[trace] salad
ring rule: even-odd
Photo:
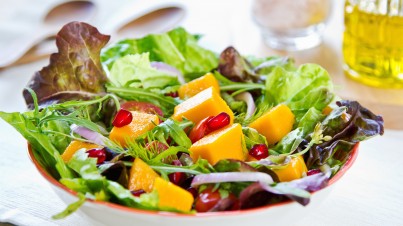
[[[335,95],[329,74],[320,65],[306,64],[297,67],[291,58],[273,56],[262,58],[241,55],[234,47],[228,47],[219,54],[199,46],[198,41],[201,36],[189,34],[184,28],[177,28],[162,34],[152,34],[139,39],[126,39],[105,47],[111,37],[99,33],[97,29],[86,23],[72,22],[62,28],[55,39],[59,51],[51,55],[49,65],[36,72],[23,92],[29,112],[0,113],[0,117],[9,123],[26,138],[36,159],[45,170],[62,184],[78,194],[79,200],[54,217],[61,218],[75,211],[88,199],[107,201],[134,208],[159,211],[169,211],[190,214],[198,212],[227,211],[246,209],[269,205],[291,199],[303,205],[309,204],[311,193],[325,187],[327,183],[344,165],[355,145],[371,137],[384,134],[383,119],[354,101],[343,100]]]

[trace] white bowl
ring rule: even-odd
[[[184,214],[136,209],[116,204],[101,201],[87,200],[79,210],[83,215],[92,220],[94,224],[123,226],[127,225],[168,226],[188,226],[210,225],[229,226],[262,225],[289,225],[296,222],[296,220],[313,213],[314,211],[325,199],[329,194],[333,186],[353,164],[358,154],[358,143],[354,147],[348,159],[345,164],[335,176],[331,178],[327,187],[312,194],[310,203],[305,207],[295,202],[287,201],[271,205],[245,210],[206,213],[188,214]],[[30,157],[35,166],[45,179],[47,179],[58,196],[67,204],[69,204],[77,200],[76,193],[63,185],[51,176],[39,163],[34,156],[30,145],[28,148]]]

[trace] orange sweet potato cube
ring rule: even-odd
[[[127,146],[127,141],[136,139],[136,138],[152,129],[159,123],[159,119],[157,115],[145,113],[141,112],[131,111],[133,118],[130,124],[126,125],[122,127],[113,127],[110,133],[109,138],[113,141],[118,143],[124,147]]]
[[[218,92],[220,89],[219,84],[218,82],[212,73],[207,73],[207,74],[199,78],[193,80],[185,84],[181,85],[181,86],[178,91],[178,92],[180,99],[185,99],[189,98],[206,89],[210,87],[214,87]]]
[[[256,129],[260,133],[265,136],[269,144],[273,144],[279,141],[292,130],[295,121],[295,117],[289,107],[283,104],[280,104],[264,114],[253,122],[249,124],[249,127]]]
[[[172,208],[176,209],[180,211],[186,212],[191,210],[194,199],[192,194],[184,189],[178,186],[159,177],[156,177],[154,183],[154,188],[158,194],[159,200],[158,206],[161,208]]]
[[[64,162],[68,162],[77,151],[84,148],[86,150],[102,148],[102,146],[99,146],[99,145],[86,142],[79,141],[77,140],[72,140],[65,150],[61,156],[64,161]]]
[[[160,176],[152,169],[152,168],[139,158],[136,158],[134,161],[130,171],[129,178],[128,188],[132,191],[139,190],[141,189],[147,192],[151,192],[153,190],[153,186],[155,179],[156,178]]]
[[[214,87],[210,87],[200,92],[194,96],[186,100],[180,104],[175,107],[174,112],[172,118],[176,120],[181,121],[183,117],[184,117],[196,123],[209,116],[213,116],[217,115],[222,112],[225,112],[230,115],[231,123],[233,122],[234,115],[232,111],[226,103],[221,97],[218,91]]]
[[[193,144],[190,148],[190,154],[195,162],[199,157],[206,159],[210,164],[214,164],[223,159],[232,159],[245,160],[245,155],[243,152],[243,136],[241,124],[235,123],[209,134]]]
[[[303,175],[307,172],[307,168],[303,158],[302,156],[297,156],[299,157],[293,157],[288,165],[284,168],[279,169],[275,169],[273,170],[276,174],[281,182],[286,182],[302,178]]]

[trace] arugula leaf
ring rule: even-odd
[[[152,130],[149,133],[153,134],[153,137],[157,137],[157,138],[162,136],[164,139],[163,141],[159,141],[164,142],[168,137],[168,136],[172,138],[178,145],[185,148],[189,148],[192,144],[189,138],[179,124],[179,122],[177,122],[171,119],[167,119],[162,123],[158,125]],[[189,121],[182,124],[188,125],[184,127],[186,127],[193,124]]]
[[[60,155],[59,152],[52,143],[52,139],[49,139],[48,135],[42,132],[40,127],[38,127],[36,118],[33,116],[33,112],[20,113],[16,112],[14,113],[10,113],[0,112],[0,117],[14,127],[18,132],[24,136],[32,147],[34,152],[35,156],[42,156],[38,158],[43,167],[54,177],[57,178],[61,177],[64,178],[71,178],[74,176],[70,170],[65,164]],[[55,167],[57,171],[54,170],[54,166]],[[42,116],[43,112],[40,113]]]
[[[161,108],[164,113],[164,116],[168,116],[172,115],[174,107],[181,102],[179,99],[164,95],[159,93],[152,92],[148,90],[140,88],[128,87],[117,87],[110,85],[107,86],[107,91],[115,94],[127,100],[133,100],[147,102],[151,103]]]
[[[153,158],[148,162],[149,164],[154,165],[161,163],[163,159],[167,158],[167,157],[175,155],[175,156],[180,152],[187,153],[189,152],[187,148],[176,146],[171,146],[166,150],[162,152]]]
[[[51,55],[50,61],[49,65],[36,72],[28,84],[28,87],[35,91],[38,97],[39,106],[47,102],[58,101],[65,99],[88,99],[91,95],[104,92],[104,85],[107,79],[102,67],[99,56],[101,50],[109,40],[110,36],[99,33],[97,29],[88,24],[80,22],[71,22],[63,27],[56,36],[56,44],[59,51]],[[33,107],[33,99],[28,91],[24,90],[23,94],[27,105],[31,110]]]

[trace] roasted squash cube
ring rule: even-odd
[[[233,121],[234,115],[232,111],[226,103],[221,97],[218,91],[213,87],[211,87],[204,90],[192,97],[186,100],[180,104],[175,107],[174,112],[172,118],[176,120],[181,121],[183,117],[196,123],[209,116],[213,116],[217,115],[222,112],[226,112],[230,117],[230,123],[234,122]]]
[[[290,162],[285,168],[277,169],[274,170],[280,181],[281,182],[286,182],[302,178],[302,177],[305,173],[306,175],[307,169],[306,165],[302,156],[297,156],[299,157],[293,157]]]
[[[180,99],[185,99],[189,98],[206,89],[210,87],[214,87],[218,92],[220,89],[218,82],[212,73],[207,73],[207,74],[199,78],[193,80],[187,83],[182,85],[179,89],[178,92]]]
[[[253,122],[249,124],[249,127],[256,129],[260,133],[265,136],[269,144],[273,144],[279,141],[292,130],[295,121],[295,117],[289,107],[283,104],[280,104],[264,114]]]
[[[153,190],[153,186],[155,179],[156,178],[160,176],[152,169],[152,168],[139,158],[136,158],[134,161],[130,171],[129,180],[128,186],[129,190],[133,191],[142,189],[146,192],[150,192]]]
[[[245,155],[243,152],[243,136],[241,124],[235,123],[209,134],[196,142],[190,147],[190,154],[195,162],[199,157],[206,159],[210,164],[214,164],[223,159],[230,159],[245,160]]]
[[[111,131],[109,136],[111,140],[118,143],[124,147],[127,146],[127,141],[135,139],[146,132],[150,131],[152,129],[159,123],[159,119],[157,115],[145,113],[141,112],[131,111],[133,118],[130,124],[126,125],[122,127],[113,127]]]
[[[180,187],[159,177],[156,177],[154,183],[154,188],[158,194],[159,200],[158,206],[161,208],[173,208],[185,212],[190,211],[194,200],[193,196],[191,193]]]
[[[98,149],[103,148],[103,147],[96,144],[89,143],[76,140],[72,140],[65,150],[61,156],[64,161],[64,162],[68,162],[77,151],[84,148],[86,151],[92,149]]]

